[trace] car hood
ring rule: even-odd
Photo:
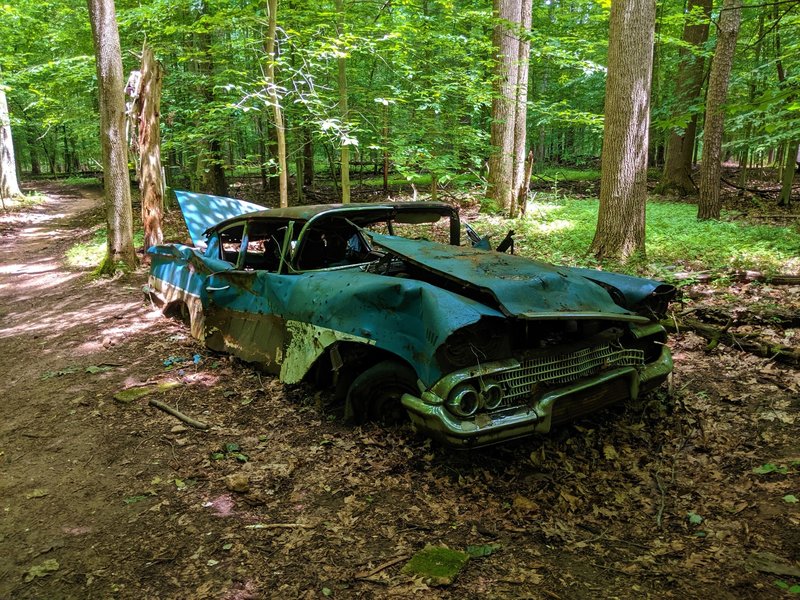
[[[649,322],[647,318],[635,314],[616,304],[602,286],[571,270],[516,256],[461,246],[453,246],[422,240],[413,240],[367,232],[374,245],[381,247],[433,277],[442,286],[492,305],[508,316],[537,320],[557,318],[584,319],[609,319],[636,322]]]
[[[205,244],[205,232],[211,227],[224,220],[248,213],[265,210],[264,206],[236,199],[177,190],[175,192],[181,211],[194,246],[200,246]]]

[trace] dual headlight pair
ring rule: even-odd
[[[496,409],[501,405],[504,395],[502,387],[495,380],[481,380],[479,387],[469,382],[463,382],[453,387],[448,396],[446,403],[449,410],[459,417],[471,417],[481,408],[490,411]]]

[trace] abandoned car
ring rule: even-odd
[[[189,320],[192,334],[212,348],[259,364],[288,384],[307,379],[332,387],[345,401],[345,414],[357,420],[391,421],[409,416],[417,431],[452,445],[479,446],[541,432],[614,403],[632,399],[661,384],[673,367],[664,329],[657,323],[676,290],[656,281],[588,269],[559,267],[492,250],[470,230],[472,242],[462,245],[462,227],[457,210],[447,204],[423,202],[303,206],[269,210],[243,201],[178,191],[177,196],[194,245],[168,244],[150,247],[151,265],[148,292],[166,312],[179,311]],[[419,228],[430,224],[448,244],[418,237]]]

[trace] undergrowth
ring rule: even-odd
[[[106,254],[106,227],[100,226],[94,230],[89,239],[74,243],[67,251],[65,255],[66,263],[69,267],[83,269],[96,269],[102,264]],[[139,231],[134,232],[134,245],[140,248],[143,244],[143,233]]]
[[[667,279],[673,271],[702,270],[754,269],[768,273],[793,272],[799,269],[800,232],[792,228],[724,221],[697,221],[696,206],[682,203],[650,202],[647,207],[646,242],[646,261],[635,261],[626,265],[603,263],[604,268],[632,273],[655,275]],[[493,216],[481,215],[475,225],[484,233],[494,233],[493,240],[500,241],[508,229],[515,229],[517,254],[548,262],[597,267],[599,263],[587,252],[594,235],[599,202],[595,200],[562,199],[558,201],[530,203],[527,214],[521,218],[509,220]]]

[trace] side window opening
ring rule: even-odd
[[[219,236],[220,242],[220,259],[236,265],[241,250],[244,233],[244,223],[240,223],[227,228],[220,232]]]

